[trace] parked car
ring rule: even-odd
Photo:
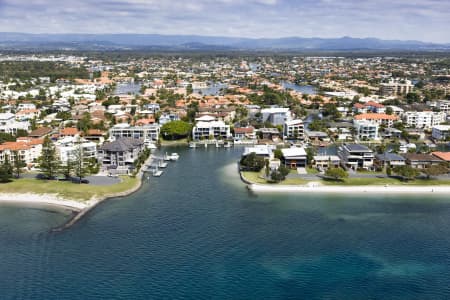
[[[74,183],[81,184],[79,183],[84,184],[89,184],[89,180],[85,179],[81,179],[80,181],[80,178],[73,178],[70,180]]]

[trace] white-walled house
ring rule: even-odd
[[[68,160],[73,161],[77,158],[76,154],[80,147],[82,147],[83,159],[87,159],[96,158],[97,152],[97,144],[77,137],[72,137],[68,136],[55,142],[55,147],[60,159],[62,163],[67,163]]]
[[[194,140],[211,139],[209,138],[218,139],[227,139],[231,137],[230,126],[226,124],[222,121],[198,121],[192,130],[192,136]]]
[[[31,124],[27,121],[16,121],[16,117],[14,114],[10,113],[0,113],[0,132],[3,132],[8,133],[12,135],[16,135],[19,129],[28,131]]]
[[[432,135],[433,139],[440,140],[448,140],[450,137],[450,125],[437,125],[432,128]]]
[[[294,120],[286,121],[283,126],[283,138],[287,140],[304,140],[305,136],[304,135],[304,125],[302,120],[298,119]]]

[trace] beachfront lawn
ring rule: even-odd
[[[308,183],[310,181],[299,178],[287,178],[283,181],[279,182],[280,183],[268,182],[264,177],[264,171],[258,172],[254,172],[242,171],[242,176],[248,181],[252,183],[259,184],[268,184],[289,185],[304,185]]]
[[[444,185],[450,185],[450,180],[441,180],[429,179],[431,180],[423,179],[419,179],[408,181],[402,181],[396,178],[347,178],[341,181],[324,180],[320,181],[325,185],[348,186],[354,186],[377,185],[402,185],[421,186]]]
[[[0,193],[24,193],[47,194],[56,194],[61,197],[68,199],[83,201],[87,201],[93,197],[106,197],[113,194],[127,191],[138,185],[139,179],[126,176],[121,176],[121,182],[113,185],[105,186],[98,186],[86,184],[77,184],[65,181],[50,181],[27,178],[15,180],[9,183],[0,184]]]
[[[316,175],[320,173],[316,168],[307,167],[306,170],[307,174]]]

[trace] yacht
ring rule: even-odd
[[[194,142],[190,142],[189,145],[190,148],[196,148],[196,143]]]
[[[161,168],[166,168],[168,164],[169,163],[160,160],[158,164],[158,167]]]
[[[163,173],[163,171],[162,171],[157,168],[153,170],[152,175],[154,177],[160,177]]]
[[[164,161],[170,161],[171,159],[171,157],[166,153],[163,158]]]
[[[177,153],[171,153],[170,158],[170,160],[175,161],[177,161],[179,158],[179,154]]]

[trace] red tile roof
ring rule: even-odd
[[[432,152],[432,156],[433,155],[445,161],[450,161],[450,152]]]

